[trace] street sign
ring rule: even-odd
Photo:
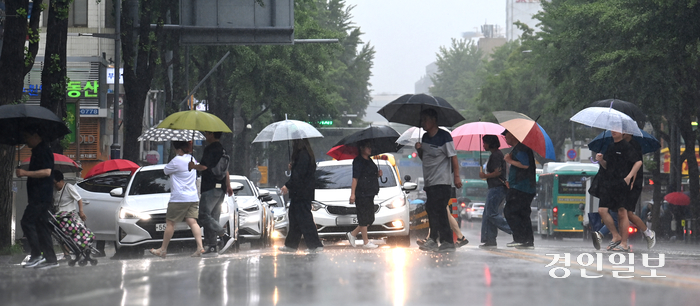
[[[574,149],[569,149],[567,152],[567,157],[572,160],[576,159],[577,155],[577,151]]]

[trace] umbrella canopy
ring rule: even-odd
[[[446,101],[442,98],[432,96],[424,94],[406,94],[391,102],[377,112],[391,122],[399,123],[420,127],[420,113],[426,109],[435,109],[437,113],[437,126],[452,126],[466,119]]]
[[[637,122],[639,128],[641,129],[646,121],[646,115],[640,110],[638,106],[630,102],[625,101],[617,99],[606,99],[591,103],[588,107],[610,107],[623,113],[627,115]]]
[[[629,116],[615,109],[607,107],[589,107],[580,111],[569,119],[569,120],[593,127],[629,134],[636,136],[642,136],[641,130],[638,128],[637,123]]]
[[[397,144],[404,145],[409,145],[414,146],[417,142],[421,142],[422,138],[426,131],[424,129],[417,127],[411,127],[404,132],[400,136],[396,141]],[[449,133],[451,131],[445,127],[439,127]]]
[[[158,128],[154,126],[145,131],[142,135],[137,138],[138,141],[156,141],[160,142],[165,141],[184,141],[197,140],[205,140],[205,136],[201,132],[193,130],[176,130],[164,128]]]
[[[400,149],[401,145],[397,145],[396,141],[400,135],[392,128],[388,126],[371,126],[345,137],[335,144],[333,148],[326,153],[328,155],[338,160],[354,158],[359,155],[358,146],[359,142],[366,141],[370,142],[372,149],[371,155],[375,155],[383,153],[396,152]]]
[[[253,141],[253,143],[260,142],[269,142],[291,140],[309,138],[322,138],[323,136],[316,128],[305,122],[294,120],[286,119],[284,120],[273,123],[265,127],[256,137]]]
[[[511,147],[506,143],[505,136],[500,134],[506,129],[503,126],[489,122],[472,122],[460,126],[455,129],[451,133],[456,150],[471,151],[484,151],[482,136],[487,135],[494,135],[498,136],[500,143],[500,148],[504,148]]]
[[[553,144],[550,138],[544,129],[536,122],[524,114],[511,111],[497,111],[493,113],[499,122],[499,124],[512,133],[515,138],[525,145],[545,158],[554,160],[556,158]]]
[[[657,151],[661,148],[660,142],[653,136],[645,131],[641,130],[642,136],[633,136],[633,139],[637,141],[640,145],[642,150],[642,154],[645,154]],[[588,145],[589,149],[594,152],[602,153],[606,151],[608,146],[613,143],[612,135],[610,131],[604,131],[595,137]]]
[[[40,106],[23,104],[18,104],[14,105],[6,105],[0,106],[0,129],[3,133],[0,133],[0,143],[10,145],[16,145],[25,143],[22,132],[27,126],[35,126],[39,127],[38,134],[47,140],[52,141],[61,137],[71,132],[62,120],[55,114],[48,109]]]
[[[140,166],[132,161],[123,159],[112,159],[99,163],[92,168],[84,177],[85,179],[101,174],[114,171],[129,171],[133,174]]]
[[[58,170],[62,172],[78,172],[82,170],[82,167],[75,162],[75,161],[68,157],[64,155],[53,153],[54,159],[54,170]],[[21,169],[28,170],[31,157],[26,159],[21,161],[19,165]]]
[[[232,132],[228,126],[219,118],[212,114],[195,110],[191,110],[187,111],[183,111],[172,114],[164,119],[161,123],[157,125],[157,128],[164,128],[178,130],[190,130],[214,132],[223,132],[230,133]]]
[[[673,192],[664,196],[664,200],[671,204],[681,206],[688,206],[690,203],[690,197],[686,194],[683,192]]]

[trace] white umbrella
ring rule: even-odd
[[[285,119],[285,120],[273,123],[265,127],[256,137],[253,141],[253,143],[260,142],[269,142],[291,140],[309,138],[322,138],[323,136],[319,131],[309,124],[305,122],[294,120]]]
[[[396,141],[396,143],[405,146],[410,145],[412,146],[421,141],[422,137],[425,132],[425,130],[421,128],[417,127],[411,127],[404,132]],[[449,133],[451,131],[445,127],[439,127]]]
[[[201,132],[197,131],[189,130],[178,130],[163,128],[158,128],[154,126],[150,128],[140,136],[136,140],[141,141],[191,141],[194,135],[194,140],[205,140],[205,136]]]
[[[614,131],[627,134],[631,134],[635,136],[642,136],[641,130],[639,128],[636,121],[627,115],[617,110],[607,107],[589,107],[580,111],[569,119],[569,120],[593,127]]]

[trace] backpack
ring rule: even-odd
[[[223,154],[219,160],[217,164],[210,169],[212,174],[215,179],[215,180],[220,181],[225,179],[226,178],[226,174],[228,170],[230,160],[230,156],[226,154],[226,151],[224,150]]]

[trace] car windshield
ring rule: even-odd
[[[336,166],[326,166],[317,168],[316,173],[316,189],[347,189],[351,188],[352,180],[352,165],[340,165]],[[391,166],[385,165],[381,165],[380,168],[383,173],[382,177],[378,178],[380,188],[397,186],[395,176]]]
[[[254,194],[248,181],[243,179],[231,179],[230,182],[234,182],[239,183],[243,185],[243,189],[239,190],[241,191],[236,192],[236,196],[254,196]]]
[[[125,188],[129,181],[130,177],[130,173],[126,174],[111,175],[96,177],[87,179],[77,184],[81,188],[85,190],[90,192],[103,193],[108,193],[115,188]]]
[[[129,195],[142,195],[153,194],[170,193],[170,182],[169,178],[162,169],[157,170],[143,171],[136,173],[129,191]]]

